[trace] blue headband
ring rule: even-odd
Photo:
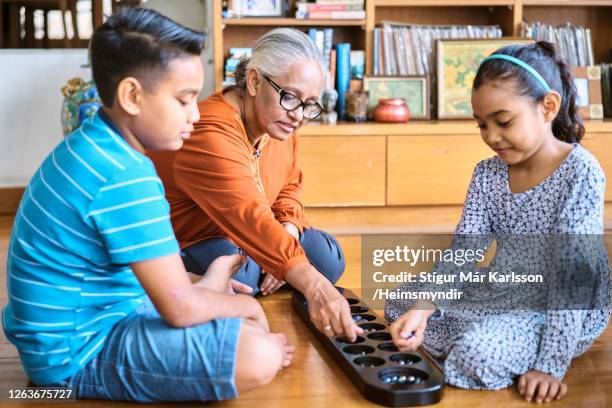
[[[498,59],[507,61],[512,63],[521,67],[527,71],[537,80],[547,93],[551,91],[551,89],[547,83],[541,75],[532,67],[525,62],[520,59],[508,55],[502,54],[493,54],[483,60],[483,63],[490,60]]]

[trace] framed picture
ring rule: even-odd
[[[278,17],[282,16],[283,0],[233,0],[237,3],[241,3],[241,15],[245,17]]]
[[[363,89],[369,92],[368,112],[371,114],[380,99],[391,98],[404,98],[411,114],[411,119],[429,119],[430,115],[429,102],[429,91],[427,78],[423,76],[382,77],[364,76],[363,83]]]
[[[577,104],[579,113],[583,119],[603,119],[602,89],[601,86],[601,66],[589,66],[587,67],[572,67],[572,73],[574,77],[574,81],[578,94]]]
[[[500,39],[466,40],[437,40],[437,107],[439,119],[455,119],[472,118],[471,95],[473,80],[479,66],[484,59],[498,49],[505,46],[515,44],[530,44],[535,42],[531,39],[509,38],[498,38]]]

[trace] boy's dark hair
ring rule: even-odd
[[[553,44],[541,41],[530,45],[511,45],[502,48],[493,53],[508,55],[522,60],[538,72],[552,89],[561,95],[561,106],[558,114],[553,121],[552,130],[556,138],[569,143],[579,143],[584,134],[584,126],[581,118],[578,113],[576,103],[577,93],[569,66],[558,57]],[[525,69],[511,62],[500,60],[489,60],[480,65],[474,80],[473,87],[475,89],[490,81],[501,80],[511,80],[515,82],[515,88],[520,95],[528,95],[536,102],[543,100],[546,92],[534,76]]]
[[[189,55],[200,55],[204,46],[205,34],[185,27],[151,9],[137,8],[121,8],[117,13],[109,17],[106,22],[96,29],[91,39],[90,53],[93,78],[104,106],[112,106],[119,82],[129,76],[135,77],[149,89],[153,88],[158,77],[163,74],[172,60]]]

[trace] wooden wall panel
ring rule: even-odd
[[[583,146],[596,156],[606,175],[607,182],[605,196],[605,201],[612,201],[612,185],[611,187],[612,179],[612,134],[600,133],[587,133],[581,142]]]
[[[380,206],[385,205],[385,188],[386,140],[385,136],[365,136],[343,137],[334,136],[324,137],[306,137],[302,136],[300,142],[300,157],[301,165],[304,175],[304,204],[310,206]]]
[[[388,145],[388,180],[387,205],[442,205],[463,204],[474,167],[480,160],[493,156],[494,152],[489,149],[477,135],[424,135],[420,137],[389,136]]]
[[[24,187],[0,187],[0,214],[15,214],[21,200],[24,191]]]

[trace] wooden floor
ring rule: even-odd
[[[211,404],[216,407],[334,407],[338,408],[353,407],[378,406],[362,398],[353,386],[292,309],[288,292],[281,292],[262,299],[262,303],[269,319],[272,330],[285,332],[297,349],[293,365],[282,371],[272,383],[265,387],[241,395],[237,400]],[[585,355],[574,361],[566,377],[570,393],[564,400],[552,403],[553,407],[612,407],[612,329],[608,328],[606,332]],[[443,400],[435,407],[520,407],[529,405],[521,400],[514,388],[497,391],[468,391],[446,386]],[[10,386],[27,384],[27,379],[21,367],[16,349],[0,333],[0,390]],[[360,285],[360,237],[355,235],[338,237],[347,255],[347,272],[339,284],[358,292]],[[0,304],[4,305],[7,301],[6,286],[6,250],[13,218],[0,216],[0,296]],[[136,405],[129,403],[81,400],[68,406],[75,408],[111,406],[115,408]],[[33,403],[10,404],[0,402],[0,407],[21,406],[37,406]],[[152,404],[161,407],[197,405],[196,404]],[[3,395],[0,400],[6,400]]]

